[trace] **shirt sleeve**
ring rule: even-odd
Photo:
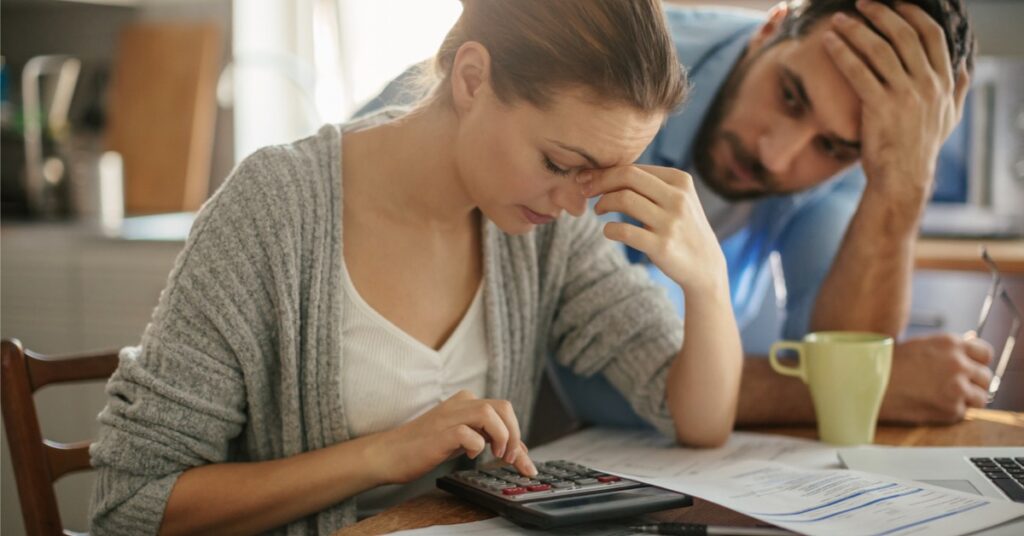
[[[782,334],[785,339],[799,340],[807,333],[818,293],[831,268],[848,226],[859,203],[864,183],[864,175],[858,166],[838,179],[836,187],[803,207],[799,211],[788,224],[778,240],[777,250],[780,255],[787,292],[786,301],[786,317]]]
[[[550,334],[551,350],[559,363],[570,368],[576,375],[589,376],[600,373],[626,398],[636,413],[669,437],[675,437],[675,427],[666,403],[666,385],[668,370],[682,343],[682,323],[666,296],[665,290],[652,282],[642,267],[632,265],[625,259],[617,245],[603,236],[601,223],[589,211],[582,217],[568,220],[569,232],[556,234],[554,240],[566,243],[553,245],[553,250],[562,247],[568,250],[556,311]]]
[[[107,384],[108,403],[99,416],[100,427],[97,440],[90,446],[91,464],[98,470],[90,512],[91,534],[157,534],[168,499],[177,478],[188,468],[227,461],[232,440],[240,434],[247,421],[244,363],[260,363],[272,350],[275,322],[260,312],[266,310],[254,304],[275,301],[274,285],[266,283],[271,269],[270,252],[261,236],[279,231],[272,196],[264,192],[259,181],[261,152],[241,164],[220,190],[203,208],[177,261],[139,346],[122,350],[119,366]]]

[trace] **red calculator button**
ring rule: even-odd
[[[505,488],[501,491],[505,495],[516,495],[526,493],[527,489],[522,487],[511,487]]]
[[[610,475],[601,476],[597,477],[597,481],[604,483],[608,483],[621,481],[621,478],[616,476]]]
[[[527,490],[531,492],[544,491],[551,489],[551,486],[548,484],[540,484],[536,485],[528,486]]]

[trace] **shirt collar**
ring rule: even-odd
[[[692,150],[697,133],[716,96],[742,54],[746,49],[751,37],[759,22],[753,21],[738,27],[732,27],[733,31],[709,48],[706,53],[688,66],[688,74],[691,85],[687,100],[681,110],[670,116],[649,149],[656,151],[659,160],[677,168],[689,168],[692,158]]]

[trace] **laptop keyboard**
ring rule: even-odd
[[[1024,502],[1024,457],[1006,458],[972,457],[971,462],[981,470],[987,478],[1003,491],[1013,502]]]

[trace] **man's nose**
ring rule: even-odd
[[[587,199],[582,193],[580,185],[576,181],[572,177],[565,179],[561,179],[561,183],[551,193],[552,200],[556,207],[566,210],[570,214],[575,217],[579,217],[585,212],[587,204]]]
[[[814,127],[806,122],[789,119],[782,119],[761,136],[758,142],[759,156],[762,164],[772,173],[777,175],[784,174],[789,171],[795,159],[814,139],[815,133]]]

